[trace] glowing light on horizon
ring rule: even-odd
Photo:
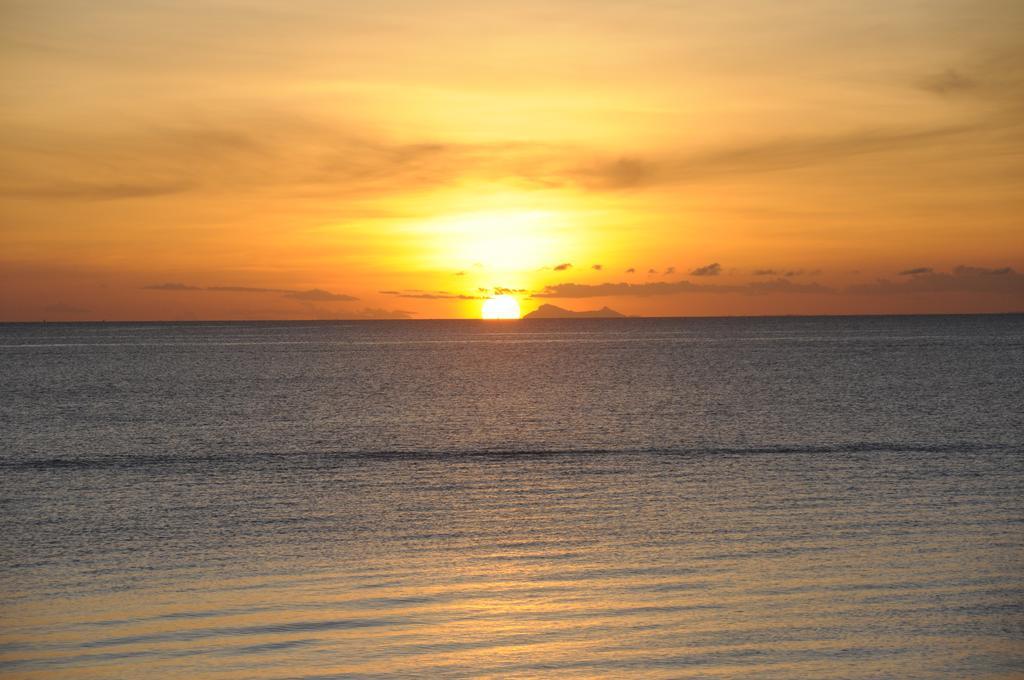
[[[520,319],[520,309],[518,301],[513,297],[509,295],[499,295],[488,299],[483,302],[481,314],[483,319]]]

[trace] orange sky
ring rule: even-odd
[[[630,315],[668,315],[983,312],[1024,311],[1024,4],[1014,1],[850,2],[677,1],[435,2],[215,0],[205,1],[4,2],[0,9],[3,80],[0,135],[0,320],[394,318],[477,317],[484,297],[512,289],[526,312],[545,302],[576,310],[608,306]]]

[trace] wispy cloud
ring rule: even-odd
[[[645,158],[625,157],[591,165],[578,170],[575,176],[583,185],[598,189],[632,189],[664,184],[683,183],[717,176],[746,174],[785,170],[815,165],[853,156],[878,153],[909,148],[967,134],[978,130],[982,126],[965,124],[917,129],[882,129],[860,130],[843,134],[808,136],[792,136],[694,154],[672,155]]]
[[[955,69],[950,68],[944,71],[926,76],[920,83],[920,88],[938,95],[945,95],[977,88],[979,84],[977,80]]]
[[[559,264],[554,267],[554,271],[566,271],[570,269],[573,265],[567,262]]]
[[[912,276],[924,274],[928,274],[933,273],[933,269],[929,267],[919,267],[905,270],[898,272],[898,275],[903,276]]]
[[[473,300],[486,299],[486,296],[453,293],[446,291],[436,291],[432,292],[426,291],[379,291],[383,294],[391,295],[395,297],[410,299],[435,300]]]
[[[800,269],[788,270],[766,269],[758,269],[751,272],[755,276],[765,276],[786,277],[788,278],[807,275],[816,275],[821,273],[821,269],[809,270],[811,271]]]
[[[204,288],[193,288],[195,289],[219,292],[231,292],[254,293],[290,293],[295,292],[289,289],[268,288],[258,287],[229,286],[213,286]]]
[[[350,295],[333,293],[320,289],[312,289],[303,291],[291,291],[284,294],[283,297],[294,300],[320,302],[335,301],[354,301],[359,299]]]
[[[402,310],[388,310],[381,308],[372,308],[368,307],[358,311],[347,313],[344,318],[373,320],[408,319],[413,318],[414,312]]]
[[[912,129],[869,129],[834,135],[790,136],[699,152],[678,150],[650,156],[634,156],[625,151],[618,158],[592,160],[594,151],[578,145],[503,141],[470,144],[431,139],[406,144],[370,137],[340,125],[323,125],[297,114],[268,121],[252,116],[207,123],[139,129],[101,138],[84,133],[17,147],[10,160],[63,158],[58,176],[21,177],[16,184],[0,185],[0,196],[90,201],[144,198],[185,192],[293,189],[310,198],[344,194],[372,196],[447,186],[470,179],[509,182],[523,189],[543,190],[573,186],[597,191],[630,189],[693,181],[712,177],[798,168],[851,156],[913,147],[977,131],[979,124]],[[965,77],[950,71],[934,87],[962,88]]]
[[[31,143],[8,144],[2,150],[11,162],[28,168],[45,166],[48,171],[0,178],[0,196],[30,199],[101,201],[153,197],[170,194],[281,189],[300,190],[303,197],[318,198],[328,193],[371,196],[446,186],[470,177],[486,181],[511,181],[525,188],[543,189],[569,182],[564,171],[579,154],[572,147],[555,144],[497,140],[473,144],[429,139],[406,144],[371,136],[342,123],[326,124],[295,111],[289,115],[267,116],[243,113],[221,117],[215,122],[199,120],[171,125],[119,129],[118,134],[98,134],[81,131],[50,138],[32,137]],[[31,137],[33,131],[27,128],[23,136],[13,131],[12,138]]]
[[[333,293],[322,289],[299,290],[276,288],[236,286],[212,286],[204,287],[184,284],[179,282],[168,282],[170,283],[155,284],[143,286],[143,290],[172,291],[245,293],[262,294],[280,294],[283,298],[306,302],[346,302],[358,300],[358,298],[350,295]]]
[[[168,282],[166,283],[143,286],[144,290],[182,291],[198,291],[205,290],[204,288],[196,286],[188,285],[178,282]]]
[[[876,295],[892,295],[916,293],[974,293],[1018,296],[1024,301],[1024,275],[1009,267],[997,268],[989,268],[961,265],[956,267],[949,273],[929,271],[916,274],[898,282],[880,279],[872,283],[852,286],[847,290],[853,294]]]
[[[66,181],[30,186],[0,188],[0,195],[13,198],[63,200],[96,201],[144,198],[183,193],[193,188],[193,184],[185,180],[175,180],[166,182],[142,183],[121,182],[105,183],[95,183]]]
[[[666,282],[655,282],[639,284],[634,284],[626,282],[593,284],[566,283],[547,286],[544,290],[533,294],[534,298],[582,298],[624,296],[643,297],[649,297],[692,292],[719,292],[720,286],[701,286],[684,280],[672,283]]]

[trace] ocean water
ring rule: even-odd
[[[0,325],[0,675],[21,678],[641,677],[646,678],[1024,678],[1024,316],[395,322]]]

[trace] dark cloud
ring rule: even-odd
[[[589,285],[572,283],[559,284],[547,286],[543,291],[533,294],[534,298],[581,298],[627,296],[638,297],[651,297],[687,293],[724,294],[740,294],[753,295],[773,293],[829,294],[836,291],[816,283],[797,284],[785,279],[778,279],[773,281],[752,283],[740,285],[696,284],[686,280],[674,282],[656,282],[640,284],[633,284],[624,282]]]
[[[181,283],[170,282],[166,283],[143,286],[143,289],[150,290],[179,291],[200,291],[205,289],[200,287],[188,285]]]
[[[602,264],[593,264],[591,267],[593,270],[600,271],[604,268]]]
[[[854,294],[884,294],[935,293],[974,293],[1008,295],[1024,299],[1024,275],[1008,267],[994,269],[960,265],[950,273],[936,272],[920,273],[898,282],[880,279],[873,283],[851,286],[847,291]]]
[[[408,299],[422,299],[433,300],[450,299],[471,300],[486,299],[487,296],[478,296],[462,294],[454,294],[447,291],[425,292],[403,291],[404,292],[394,291],[379,291],[382,293]]]
[[[740,285],[697,284],[686,280],[637,284],[622,282],[618,283],[588,284],[568,283],[551,285],[532,296],[536,298],[581,298],[626,296],[649,297],[688,293],[758,295],[767,294],[835,294],[839,291],[815,282],[795,283],[789,279],[780,277],[769,281],[757,281]],[[897,282],[881,279],[873,283],[851,286],[842,292],[859,295],[881,295],[915,293],[990,293],[1024,298],[1024,275],[1008,267],[994,269],[960,265],[950,273],[925,272],[913,275],[902,281]]]
[[[676,271],[676,267],[672,266],[670,266],[664,271],[664,275],[673,275]]]
[[[655,269],[651,268],[649,268],[647,273],[650,275],[653,275],[657,273]]]
[[[473,300],[486,299],[485,297],[462,294],[438,294],[424,293],[422,294],[403,294],[399,296],[404,298],[423,299],[446,299]]]
[[[636,269],[632,267],[631,267],[627,269],[626,268],[625,273],[631,274],[636,272]]]
[[[690,275],[695,276],[718,276],[721,272],[721,264],[717,263],[712,263],[705,266],[696,268],[690,272]]]
[[[962,265],[958,265],[953,270],[954,276],[1002,276],[1017,275],[1015,271],[1009,267],[995,268],[995,269],[980,267]]]
[[[506,295],[519,294],[528,292],[528,289],[517,289],[501,287],[496,287],[492,290],[494,295]]]
[[[345,302],[358,300],[358,298],[349,295],[332,293],[321,289],[312,289],[303,291],[293,291],[285,293],[283,297],[294,300],[316,302],[325,302],[340,301]]]
[[[266,288],[258,287],[228,286],[212,286],[204,289],[205,290],[217,292],[231,292],[254,293],[291,293],[296,292],[289,289]]]
[[[188,285],[180,283],[164,283],[142,287],[147,290],[180,291],[224,292],[239,293],[270,294],[280,294],[285,298],[301,301],[313,302],[354,301],[359,298],[343,294],[336,294],[320,289],[300,290],[258,287],[230,286],[217,286],[203,287]]]
[[[572,263],[562,263],[553,267],[554,271],[566,271],[572,267]]]
[[[638,284],[623,282],[617,283],[587,284],[568,283],[551,285],[547,286],[542,292],[532,294],[534,298],[583,298],[621,296],[652,297],[687,292],[713,292],[708,289],[713,286],[700,286],[684,280],[675,283],[657,282]]]
[[[919,267],[905,270],[898,272],[898,275],[903,276],[911,276],[923,274],[928,274],[933,273],[933,269],[929,267]]]
[[[779,276],[780,274],[777,270],[771,269],[760,269],[754,271],[753,274],[755,276]]]
[[[943,95],[975,89],[979,84],[977,80],[954,69],[946,69],[945,71],[928,76],[920,81],[920,88],[938,95]]]

